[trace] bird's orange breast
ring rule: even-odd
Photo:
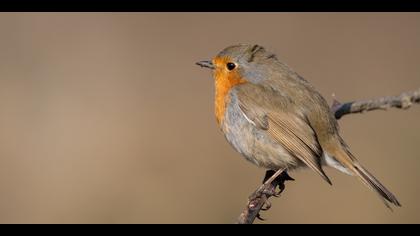
[[[215,58],[212,62],[216,65],[222,65],[216,69],[214,73],[215,83],[215,115],[219,126],[223,121],[227,106],[230,101],[229,92],[234,86],[241,84],[246,83],[245,79],[241,78],[240,74],[236,71],[228,71],[222,66],[229,60],[226,58]]]

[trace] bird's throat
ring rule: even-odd
[[[216,119],[219,125],[221,125],[223,121],[228,103],[230,102],[229,92],[234,86],[245,83],[247,81],[234,74],[227,75],[223,73],[219,75],[216,72],[215,79],[215,113]]]

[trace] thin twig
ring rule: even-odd
[[[420,88],[416,90],[409,92],[405,92],[397,96],[392,96],[376,98],[376,99],[357,101],[345,103],[340,103],[335,100],[332,107],[332,111],[333,111],[337,120],[341,118],[342,116],[353,113],[362,113],[368,111],[376,110],[380,109],[381,110],[385,110],[392,107],[403,109],[407,109],[414,103],[420,103]]]

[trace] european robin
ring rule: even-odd
[[[367,171],[353,155],[339,133],[339,127],[334,115],[325,99],[310,83],[295,72],[285,64],[279,61],[276,55],[257,45],[241,44],[227,47],[222,51],[211,61],[200,61],[195,64],[212,69],[215,83],[215,114],[218,125],[231,145],[249,161],[272,172],[281,169],[292,170],[302,167],[309,167],[331,185],[330,180],[323,170],[322,166],[329,166],[347,174],[355,176],[382,198],[388,207],[388,202],[397,206],[401,206],[396,197],[374,177],[371,173]]]

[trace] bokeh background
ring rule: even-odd
[[[125,13],[0,13],[0,223],[233,223],[242,210],[250,193],[260,184],[264,171],[247,162],[229,146],[216,124],[213,112],[213,82],[210,72],[193,64],[197,61],[211,58],[228,45],[239,43],[257,43],[277,53],[278,57],[315,85],[330,103],[333,92],[341,102],[395,94],[420,87],[420,13]],[[420,105],[406,110],[378,111],[347,116],[340,120],[342,133],[354,153],[370,171],[397,195],[403,206],[391,213],[377,197],[356,179],[331,169],[326,170],[333,181],[333,188],[309,170],[290,174],[298,181],[288,183],[282,198],[273,199],[273,209],[262,214],[271,223],[420,223],[420,131]]]

